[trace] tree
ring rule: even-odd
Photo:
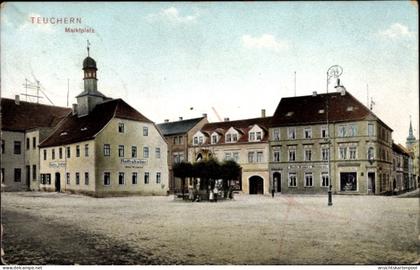
[[[228,190],[230,186],[229,183],[230,180],[234,180],[239,179],[239,178],[241,174],[241,168],[238,163],[232,160],[227,160],[221,164],[221,174],[223,181],[223,187],[225,198],[227,197]]]
[[[181,178],[182,184],[182,196],[184,199],[185,181],[186,177],[190,177],[194,175],[192,175],[193,168],[192,164],[188,162],[183,161],[179,163],[175,163],[173,166],[173,172],[175,177]]]

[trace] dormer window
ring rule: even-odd
[[[292,116],[294,113],[293,111],[289,112],[285,115],[288,117]]]
[[[200,145],[204,144],[204,140],[205,140],[203,133],[202,134],[199,130],[199,132],[197,132],[195,136],[193,138],[193,145]]]
[[[249,141],[255,141],[255,132],[250,132],[249,137]]]
[[[319,110],[318,111],[319,114],[324,114],[325,112],[325,110],[323,109],[321,109]]]
[[[348,106],[346,110],[349,111],[353,111],[353,106]]]
[[[232,134],[232,140],[233,142],[237,142],[238,140],[238,135],[236,134]]]
[[[212,133],[211,140],[211,144],[216,144],[218,141],[218,135],[214,133],[213,135]]]
[[[232,135],[231,134],[227,134],[226,137],[226,142],[231,142],[232,140]]]
[[[196,135],[193,139],[193,143],[194,145],[198,145],[198,138]]]
[[[64,132],[62,132],[61,131],[60,136],[64,136],[68,134],[65,130]]]
[[[81,131],[86,131],[87,129],[87,127],[83,127],[82,129],[81,127]]]
[[[262,137],[262,132],[256,132],[256,139],[257,141],[261,141]]]

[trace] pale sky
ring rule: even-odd
[[[297,95],[309,95],[314,91],[326,93],[326,71],[331,66],[337,64],[343,67],[342,84],[363,103],[367,104],[367,84],[375,104],[372,111],[394,130],[393,137],[396,142],[405,144],[411,114],[416,137],[418,138],[419,109],[418,58],[418,7],[411,2],[394,1],[376,2],[297,2],[173,3],[169,2],[155,3],[64,3],[3,3],[1,11],[1,88],[3,97],[11,97],[24,92],[25,77],[31,81],[39,80],[48,97],[57,105],[66,106],[67,79],[70,83],[70,104],[77,102],[74,97],[83,90],[82,60],[87,56],[86,39],[91,43],[91,55],[98,63],[98,90],[113,98],[122,98],[150,119],[158,123],[166,119],[177,120],[180,115],[185,119],[208,114],[210,122],[218,120],[212,109],[213,106],[222,118],[227,117],[233,120],[260,116],[261,109],[266,109],[268,115],[272,115],[281,98],[294,95],[294,71],[296,75]],[[83,24],[33,24],[30,17],[80,17]],[[93,28],[96,33],[66,33],[64,28]],[[335,91],[332,83],[329,91]]]

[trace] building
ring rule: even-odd
[[[241,179],[237,179],[236,184],[237,188],[242,190],[244,193],[255,194],[270,194],[269,183],[268,165],[269,159],[268,136],[268,130],[271,117],[265,117],[265,110],[262,110],[262,117],[250,119],[231,121],[227,119],[223,122],[218,122],[205,124],[202,128],[193,135],[192,141],[189,142],[189,161],[193,162],[210,157],[215,157],[220,161],[232,159],[236,161],[242,168]]]
[[[207,117],[206,113],[202,115],[204,116],[196,118],[183,120],[181,116],[179,121],[169,122],[169,120],[165,120],[165,122],[157,125],[161,132],[165,137],[168,144],[168,156],[169,178],[169,189],[172,193],[180,191],[182,189],[181,185],[181,181],[176,181],[173,175],[172,166],[174,163],[178,163],[184,161],[188,161],[188,142],[191,141],[194,134],[203,127],[204,124],[208,123]]]
[[[8,191],[39,190],[39,168],[40,168],[38,143],[44,139],[65,116],[71,113],[71,109],[29,102],[21,101],[18,95],[14,99],[2,98],[1,103],[1,176],[2,190]]]
[[[272,118],[270,130],[270,182],[277,192],[288,193],[326,193],[330,185],[332,185],[332,192],[340,194],[382,194],[391,190],[390,180],[391,176],[392,154],[392,129],[388,126],[339,84],[337,92],[322,94],[313,93],[312,95],[286,98],[282,98]]]
[[[393,177],[392,188],[394,193],[400,193],[409,191],[414,189],[417,187],[416,182],[416,178],[414,172],[414,168],[413,155],[410,151],[400,144],[393,143],[392,147],[393,151]]]
[[[156,195],[166,195],[168,190],[167,142],[154,123],[121,99],[114,99],[108,98],[97,90],[96,63],[94,59],[89,56],[83,60],[84,80],[84,91],[77,96],[77,104],[73,104],[73,112],[63,119],[51,135],[40,143],[40,157],[41,189],[49,191],[63,191],[81,193],[100,197],[105,196],[133,194]]]
[[[406,147],[412,156],[413,158],[412,163],[413,161],[413,176],[415,179],[414,183],[415,181],[416,189],[420,184],[420,151],[419,153],[420,147],[420,141],[415,138],[413,130],[411,120],[410,118],[409,134],[406,141]]]

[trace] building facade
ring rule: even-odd
[[[18,95],[15,100],[4,98],[1,99],[1,153],[0,157],[1,169],[1,178],[2,190],[8,191],[39,190],[39,170],[40,166],[39,157],[39,142],[46,138],[48,135],[63,118],[72,111],[67,108],[52,106],[36,103],[21,101]]]
[[[235,160],[242,168],[241,178],[236,180],[236,188],[248,194],[270,194],[269,183],[268,164],[269,160],[268,133],[268,126],[272,117],[266,117],[264,112],[264,117],[233,121],[227,120],[223,122],[208,123],[193,135],[192,139],[189,143],[189,161],[194,162],[211,157],[216,158],[220,161],[227,160]]]
[[[391,176],[392,154],[392,130],[375,115],[348,92],[343,86],[339,86],[336,93],[319,94],[315,92],[310,96],[283,98],[280,102],[271,121],[269,146],[271,159],[269,167],[270,179],[270,188],[274,188],[276,192],[287,193],[326,193],[331,184],[333,193],[342,194],[381,194],[391,191],[390,180]]]
[[[178,163],[184,161],[188,161],[188,142],[192,141],[193,135],[204,126],[208,122],[206,113],[202,117],[184,120],[180,117],[179,121],[168,122],[170,121],[165,119],[165,122],[157,125],[162,134],[164,135],[168,145],[168,156],[169,178],[169,189],[171,193],[181,192],[182,186],[180,179],[175,179],[172,169],[173,164]]]
[[[110,99],[97,90],[96,63],[89,55],[83,62],[84,78],[84,91],[77,96],[77,104],[73,105],[73,112],[64,119],[51,135],[40,143],[40,157],[41,189],[48,191],[63,191],[79,193],[101,197],[106,196],[135,194],[146,195],[166,195],[168,190],[167,143],[155,124],[121,99]]]

